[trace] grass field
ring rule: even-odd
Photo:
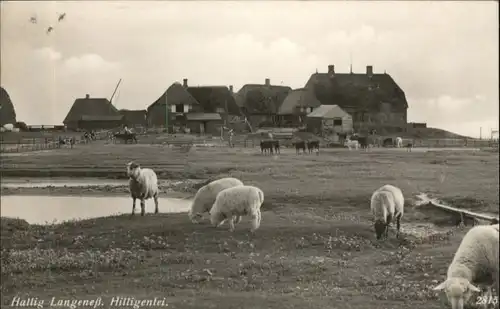
[[[157,146],[92,144],[56,151],[2,156],[2,172],[4,176],[19,177],[56,176],[125,178],[124,165],[131,160],[155,169],[161,178],[205,180],[234,175],[246,183],[260,187],[265,195],[261,228],[253,235],[249,235],[249,221],[243,220],[233,233],[228,233],[226,225],[216,230],[207,223],[192,225],[185,214],[165,214],[131,218],[127,215],[48,226],[28,225],[6,219],[2,220],[2,304],[9,304],[15,295],[30,295],[45,299],[56,297],[104,298],[107,307],[112,296],[122,296],[138,298],[164,297],[171,308],[353,308],[366,309],[443,308],[442,298],[430,289],[442,279],[465,230],[449,228],[450,232],[420,238],[410,233],[416,224],[430,222],[444,224],[444,215],[414,206],[414,195],[423,191],[455,206],[480,211],[498,213],[498,153],[478,152],[414,152],[375,150],[366,153],[342,150],[323,150],[320,155],[297,155],[286,148],[279,157],[261,156],[257,149],[193,148],[187,153]],[[398,240],[392,232],[386,242],[376,242],[370,221],[369,198],[374,190],[388,182],[403,189],[407,203],[403,224],[404,237]],[[192,186],[185,191],[194,192]]]

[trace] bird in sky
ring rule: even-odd
[[[37,18],[33,16],[30,18],[30,22],[34,24],[38,23],[37,22]]]
[[[53,31],[54,28],[51,26],[49,28],[48,26],[47,33],[48,34],[52,31]]]
[[[59,23],[61,21],[65,18],[66,14],[67,13],[61,13],[63,14],[59,14],[58,21]]]

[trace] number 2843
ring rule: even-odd
[[[484,305],[491,304],[495,305],[498,304],[498,296],[479,296],[476,301],[476,305]]]

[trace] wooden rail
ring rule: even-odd
[[[457,225],[462,224],[467,225],[470,221],[474,226],[477,222],[477,220],[481,220],[490,222],[490,224],[499,224],[499,218],[497,215],[496,217],[489,215],[477,213],[468,210],[462,209],[457,208],[439,203],[436,199],[430,199],[427,203],[427,205],[435,207],[444,211],[452,214],[455,218],[455,222]]]

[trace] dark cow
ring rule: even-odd
[[[368,138],[364,136],[360,136],[356,134],[355,136],[354,134],[349,138],[352,140],[357,140],[361,149],[369,150],[368,149]]]
[[[319,141],[308,141],[307,144],[307,146],[309,153],[312,153],[315,148],[317,151],[317,155],[319,155]]]
[[[138,142],[135,133],[115,133],[114,136],[115,139],[119,139],[123,141],[126,145],[130,139],[131,143],[133,142],[137,143]]]
[[[387,138],[384,139],[382,145],[383,143],[383,147],[392,147],[394,145],[394,141],[393,138],[389,138],[391,137]]]
[[[261,153],[264,154],[267,152],[268,152],[271,154],[273,154],[273,149],[275,144],[273,140],[264,140],[260,142]]]
[[[298,155],[300,151],[300,149],[302,149],[304,154],[305,154],[306,150],[306,142],[304,141],[296,141],[298,142],[294,142],[293,145],[294,145],[296,150],[296,154]]]
[[[409,142],[406,146],[407,150],[407,152],[411,152],[413,147],[413,143]]]
[[[272,141],[273,143],[274,151],[276,154],[280,154],[280,145],[279,140],[274,140]]]

